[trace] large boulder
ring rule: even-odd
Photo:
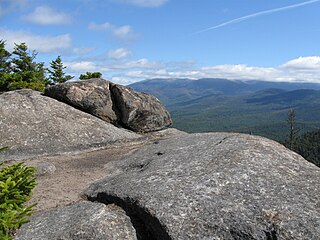
[[[128,141],[141,138],[142,136],[124,129],[117,128],[113,125],[56,100],[42,95],[40,92],[29,90],[19,90],[5,93],[0,95],[0,137],[2,146],[8,146],[10,150],[3,152],[3,156],[0,160],[13,159],[25,159],[44,154],[49,155],[102,147],[118,141]]]
[[[115,84],[112,84],[112,91],[117,107],[119,110],[121,122],[126,126],[131,129],[137,132],[150,132],[160,130],[166,126],[170,126],[172,122],[169,112],[165,108],[157,98],[149,94],[141,92],[137,92],[131,88]]]
[[[170,115],[158,99],[148,94],[137,92],[130,88],[109,82],[103,79],[91,79],[89,80],[73,81],[71,82],[50,86],[45,89],[45,95],[49,96],[58,100],[66,103],[100,118],[117,126],[120,125],[137,132],[148,132],[160,130],[167,126],[171,126],[172,122]]]
[[[129,218],[122,209],[114,205],[106,205],[99,203],[81,202],[76,204],[56,209],[36,215],[30,219],[30,222],[22,226],[14,240],[91,240],[120,239],[136,240],[136,233],[131,223]]]
[[[63,102],[73,106],[81,110],[91,114],[100,118],[101,119],[110,123],[117,124],[118,120],[117,118],[116,111],[110,90],[110,82],[100,79],[90,79],[92,80],[80,81],[76,81],[60,84],[49,86],[45,89],[45,95],[49,96]]]
[[[123,162],[113,165],[118,170],[112,175],[91,185],[85,192],[89,200],[107,203],[115,203],[123,207],[130,216],[138,234],[143,239],[217,239],[232,240],[237,239],[260,240],[315,240],[320,238],[320,169],[308,162],[298,155],[275,142],[264,138],[247,135],[222,133],[211,134],[191,134],[159,141],[140,149]]]

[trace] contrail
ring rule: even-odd
[[[232,24],[247,20],[247,19],[254,18],[259,16],[273,13],[283,11],[290,9],[296,8],[314,3],[319,2],[320,0],[311,0],[309,1],[308,1],[300,3],[287,6],[273,9],[263,11],[255,13],[238,18],[231,20],[215,26],[204,29],[198,32],[196,32],[196,34],[205,32],[211,30],[219,28]]]

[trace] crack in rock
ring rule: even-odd
[[[147,209],[142,207],[135,201],[129,198],[121,199],[120,197],[109,195],[106,193],[99,193],[94,197],[87,196],[87,200],[94,202],[96,201],[107,205],[110,204],[115,204],[123,209],[130,218],[134,228],[135,228],[138,240],[172,240],[168,233],[166,228],[161,224],[159,220],[150,213]]]

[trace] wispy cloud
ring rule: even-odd
[[[52,53],[60,50],[67,49],[71,47],[72,39],[70,35],[68,34],[59,35],[55,36],[51,36],[35,35],[29,32],[23,31],[13,31],[4,29],[0,29],[0,34],[5,40],[6,38],[7,47],[10,51],[14,48],[14,43],[20,44],[19,43],[25,42],[30,49],[35,50],[41,53]]]
[[[309,0],[311,1],[306,1],[301,3],[290,5],[278,8],[262,11],[258,12],[231,20],[214,26],[204,29],[195,33],[201,33],[212,30],[227,26],[233,24],[243,21],[253,18],[258,17],[264,15],[272,14],[273,13],[287,10],[300,7],[318,2],[320,1],[320,0]]]
[[[252,66],[244,64],[225,64],[209,66],[198,66],[194,63],[189,62],[181,63],[151,61],[145,58],[136,60],[122,59],[115,59],[109,62],[107,59],[93,60],[81,60],[68,63],[68,69],[74,75],[88,71],[98,71],[102,72],[104,77],[119,83],[126,84],[152,78],[187,78],[196,80],[202,78],[222,78],[232,80],[256,80],[290,82],[313,82],[320,83],[320,56],[306,56],[293,59],[279,66],[271,67]]]
[[[100,24],[98,24],[93,22],[89,24],[88,27],[89,30],[102,31],[113,29],[115,26],[108,22],[107,22]]]
[[[93,72],[97,71],[102,72],[107,72],[109,69],[106,67],[102,66],[95,62],[91,61],[75,61],[71,62],[65,62],[66,67],[67,65],[68,71],[70,71],[73,73],[84,73],[90,71],[88,72]]]
[[[128,49],[122,48],[117,48],[119,49],[111,50],[107,54],[109,58],[118,59],[120,59],[128,57],[131,53]]]
[[[119,39],[126,40],[131,40],[136,38],[137,36],[137,32],[136,34],[130,25],[117,26],[107,22],[100,24],[98,24],[93,22],[88,25],[88,29],[90,30],[99,31],[111,31],[114,36]]]
[[[158,7],[166,3],[169,0],[114,0],[112,1],[126,3],[133,5],[135,5],[141,7]]]
[[[90,53],[95,51],[95,48],[89,47],[79,47],[81,48],[75,47],[77,48],[73,48],[72,52],[75,54],[81,55],[84,54]]]
[[[43,6],[39,6],[31,13],[23,17],[23,19],[29,22],[42,25],[62,25],[71,23],[71,18],[68,14],[61,12],[59,12],[55,10],[48,7]]]

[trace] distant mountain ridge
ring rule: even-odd
[[[256,81],[252,81],[217,79],[201,79],[197,80],[183,79],[152,79],[135,83],[130,85],[134,89],[152,94],[159,98],[166,106],[172,115],[174,122],[174,127],[189,132],[228,131],[251,133],[264,136],[278,140],[283,140],[286,136],[287,128],[286,121],[287,113],[289,108],[294,108],[297,113],[297,123],[302,132],[308,131],[320,128],[320,84],[314,83],[301,83]]]
[[[281,89],[287,91],[302,89],[307,89],[320,90],[320,84],[314,83],[303,83],[277,82],[253,80],[231,80],[215,78],[204,78],[199,80],[183,79],[151,79],[138,82],[128,85],[138,91],[144,91],[154,95],[161,99],[166,105],[168,101],[176,103],[180,101],[184,101],[210,95],[224,95],[231,96],[248,94],[267,89]]]

